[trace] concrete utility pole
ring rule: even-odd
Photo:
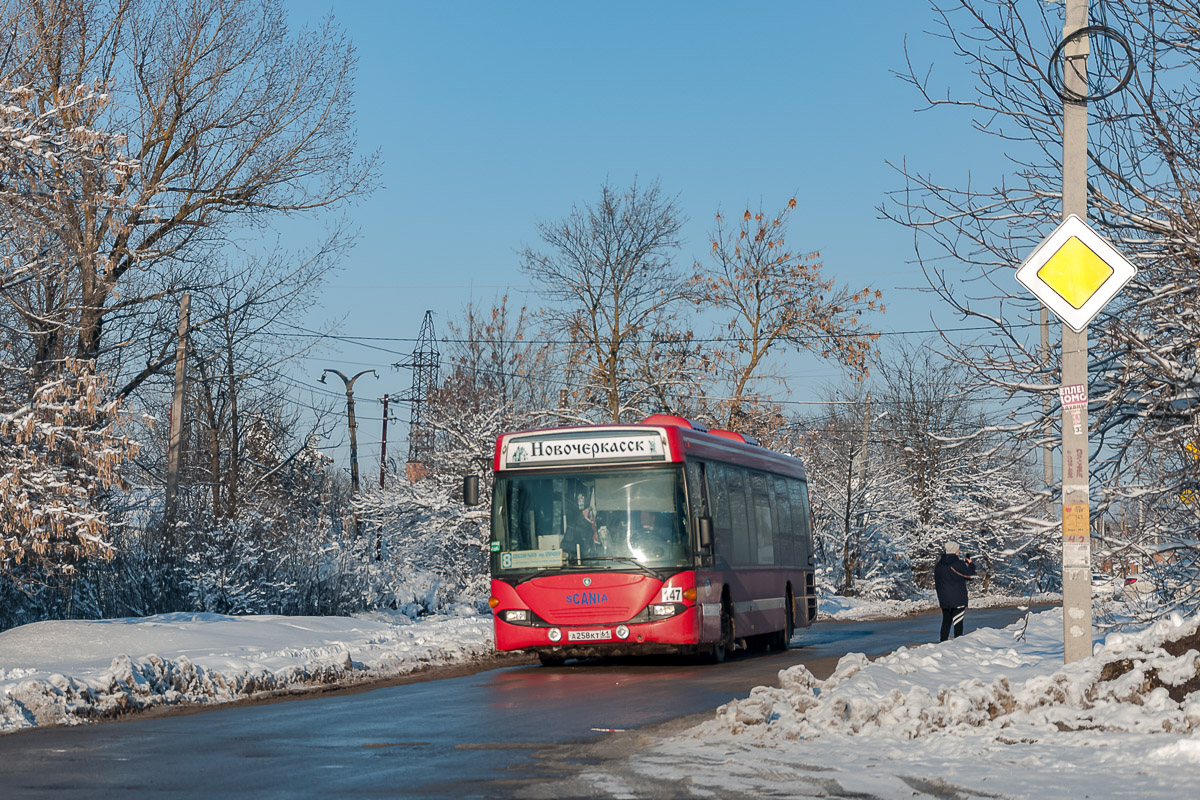
[[[1063,402],[1062,417],[1062,510],[1064,649],[1067,664],[1092,655],[1092,633],[1089,490],[1089,454],[1087,408],[1082,411],[1082,425],[1076,424],[1072,414]],[[1088,37],[1082,36],[1067,45],[1064,55],[1064,84],[1068,98],[1064,100],[1062,217],[1065,221],[1072,213],[1087,222],[1087,102],[1080,98],[1088,97]],[[1062,327],[1062,386],[1088,386],[1087,330],[1077,333],[1064,323]],[[1065,0],[1064,40],[1088,24],[1087,0]]]
[[[868,392],[865,398],[864,418],[859,460],[857,468],[858,476],[858,491],[865,494],[865,488],[871,421],[871,408],[872,398]],[[860,528],[866,511],[860,506],[859,517]]]
[[[169,537],[175,521],[177,506],[178,479],[180,471],[184,404],[184,394],[186,375],[186,357],[190,323],[190,294],[182,294],[180,301],[180,319],[178,331],[174,382],[168,448],[164,516]]]
[[[389,395],[385,394],[382,399],[383,410],[382,429],[382,434],[380,446],[380,461],[379,488],[384,488],[386,468],[386,458],[387,436]]]
[[[319,383],[325,383],[325,377],[327,373],[333,373],[343,380],[346,389],[348,424],[350,439],[350,450],[352,489],[353,494],[357,494],[360,488],[357,456],[356,425],[354,408],[353,387],[354,383],[358,378],[367,373],[377,374],[374,369],[363,370],[349,379],[339,370],[328,368],[323,371]]]
[[[1044,372],[1044,383],[1052,384],[1052,375],[1049,368],[1050,356],[1049,327],[1049,309],[1043,305],[1040,311],[1041,340],[1040,351]],[[1044,485],[1048,490],[1054,485],[1053,446],[1048,440],[1043,447],[1043,471]],[[1046,417],[1049,418],[1052,406],[1052,397],[1048,391],[1043,401],[1043,409]]]

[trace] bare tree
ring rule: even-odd
[[[730,313],[712,355],[718,374],[727,380],[729,392],[716,403],[715,413],[722,427],[742,429],[746,427],[747,408],[762,403],[762,394],[754,390],[755,384],[770,379],[769,358],[784,348],[812,352],[838,361],[865,377],[878,334],[870,331],[863,314],[884,311],[880,290],[836,288],[833,280],[824,277],[818,253],[791,250],[786,240],[790,214],[797,204],[793,197],[776,216],[746,209],[734,226],[719,212],[710,238],[713,267],[704,273],[698,265],[696,303]]]
[[[354,58],[350,45],[330,23],[292,35],[282,3],[275,0],[13,0],[0,7],[0,29],[9,32],[0,77],[32,94],[35,109],[58,109],[63,94],[82,84],[106,93],[111,103],[69,107],[63,124],[121,135],[124,154],[139,169],[80,173],[48,171],[38,175],[34,192],[62,198],[63,256],[41,299],[69,318],[54,336],[44,335],[48,356],[72,355],[121,369],[120,394],[127,395],[171,360],[172,342],[152,320],[163,299],[185,288],[196,292],[218,281],[209,269],[214,257],[243,227],[261,228],[271,220],[334,206],[371,188],[375,160],[356,158],[351,101]],[[108,194],[121,201],[94,208],[85,199]],[[27,306],[20,313],[33,316],[39,310]]]
[[[673,259],[684,219],[673,198],[665,197],[657,181],[642,189],[636,181],[623,192],[606,183],[596,204],[574,209],[564,221],[538,223],[537,229],[548,250],[544,253],[526,245],[521,252],[521,267],[551,304],[544,311],[548,329],[570,337],[570,360],[579,367],[585,386],[571,389],[582,405],[595,405],[603,418],[617,423],[642,409],[655,388],[633,380],[637,365],[651,359],[653,336],[676,329],[669,321],[673,310],[691,291],[688,278],[673,267]],[[655,381],[669,382],[673,376],[658,375]]]
[[[978,429],[978,420],[965,393],[960,367],[941,358],[926,346],[910,347],[901,346],[878,363],[883,390],[879,406],[888,413],[880,422],[884,437],[889,441],[891,457],[904,467],[916,505],[919,524],[928,525],[933,521],[938,485],[944,480],[944,469],[955,456],[951,451],[956,440]]]
[[[551,347],[543,341],[537,341],[533,329],[534,318],[525,306],[510,307],[508,295],[503,295],[487,309],[473,302],[464,308],[460,319],[447,324],[450,333],[446,353],[451,373],[439,389],[435,405],[446,407],[433,413],[442,418],[448,418],[456,412],[476,412],[484,408],[504,408],[501,424],[510,424],[516,418],[529,420],[537,416],[548,416],[557,404],[557,393],[561,387],[553,364]]]
[[[432,391],[428,399],[430,423],[443,443],[432,469],[436,479],[456,481],[464,474],[486,473],[497,435],[557,419],[556,396],[559,385],[550,345],[530,339],[531,317],[526,308],[513,309],[504,295],[487,310],[473,303],[464,308],[460,320],[449,323],[450,338],[447,349],[450,373]]]
[[[219,285],[198,297],[194,309],[198,317],[209,320],[194,333],[190,342],[192,379],[188,381],[190,417],[196,421],[189,461],[204,468],[190,470],[188,478],[209,487],[212,517],[237,519],[245,503],[260,512],[286,508],[290,501],[255,483],[263,472],[273,467],[252,454],[251,439],[270,440],[270,449],[304,449],[315,430],[300,430],[293,413],[285,412],[278,388],[284,364],[298,353],[289,338],[272,335],[289,325],[299,311],[308,305],[317,283],[305,279],[326,270],[332,254],[328,252],[294,263],[275,254],[252,269],[229,268]]]
[[[1164,0],[1114,0],[1095,6],[1091,22],[1115,29],[1128,40],[1135,67],[1129,85],[1107,98],[1089,103],[1088,220],[1134,259],[1140,274],[1091,326],[1089,380],[1094,453],[1092,479],[1105,487],[1092,495],[1100,509],[1136,502],[1143,507],[1144,532],[1186,543],[1200,534],[1200,517],[1181,504],[1180,494],[1195,477],[1195,463],[1186,450],[1200,432],[1200,271],[1200,204],[1200,51],[1194,46],[1200,31],[1200,12],[1193,5]],[[1036,332],[1037,304],[1014,283],[1011,271],[1060,218],[1062,101],[1051,82],[1061,80],[1062,64],[1049,64],[1049,55],[1062,38],[1061,7],[1017,0],[962,0],[949,8],[935,8],[940,36],[967,67],[975,85],[947,93],[930,86],[924,69],[914,64],[906,76],[929,105],[970,109],[978,131],[993,136],[1014,167],[992,186],[965,181],[945,185],[926,173],[902,167],[907,186],[885,206],[885,213],[921,233],[919,256],[934,289],[961,314],[993,324],[995,335],[980,343],[952,348],[953,356],[972,372],[974,382],[1001,390],[1012,413],[1009,422],[981,429],[980,436],[1004,435],[1022,444],[1020,458],[1057,439],[1057,410],[1046,407],[1057,384],[1057,355],[1040,353]],[[1093,95],[1119,87],[1125,53],[1111,38],[1093,35],[1089,59]]]

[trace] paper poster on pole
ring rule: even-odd
[[[1063,504],[1063,567],[1073,567],[1090,568],[1090,523],[1089,506],[1087,503]]]

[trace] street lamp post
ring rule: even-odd
[[[354,408],[353,385],[358,378],[367,373],[377,374],[374,369],[363,370],[349,379],[337,369],[327,368],[322,373],[319,382],[324,384],[326,373],[333,373],[343,380],[346,392],[348,423],[350,439],[350,450],[352,489],[353,494],[359,493],[359,474],[357,456],[356,425]]]

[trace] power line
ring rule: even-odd
[[[789,337],[788,341],[818,341],[836,338],[854,338],[877,335],[883,337],[990,331],[995,329],[994,325],[884,331],[862,331],[839,333],[826,333]],[[420,339],[409,337],[371,337],[321,333],[297,326],[291,326],[300,333],[282,333],[278,335],[306,338],[328,339],[355,344],[399,355],[409,354],[367,343],[374,342],[416,343]],[[574,346],[591,344],[590,340],[572,339],[496,339],[440,337],[438,341],[444,344],[536,345],[569,345]],[[751,337],[705,337],[682,340],[691,343],[702,344],[723,343],[736,343],[752,341]],[[660,341],[653,338],[625,337],[624,341],[634,344]],[[1038,327],[1038,323],[1022,323],[1011,324],[1013,329]]]

